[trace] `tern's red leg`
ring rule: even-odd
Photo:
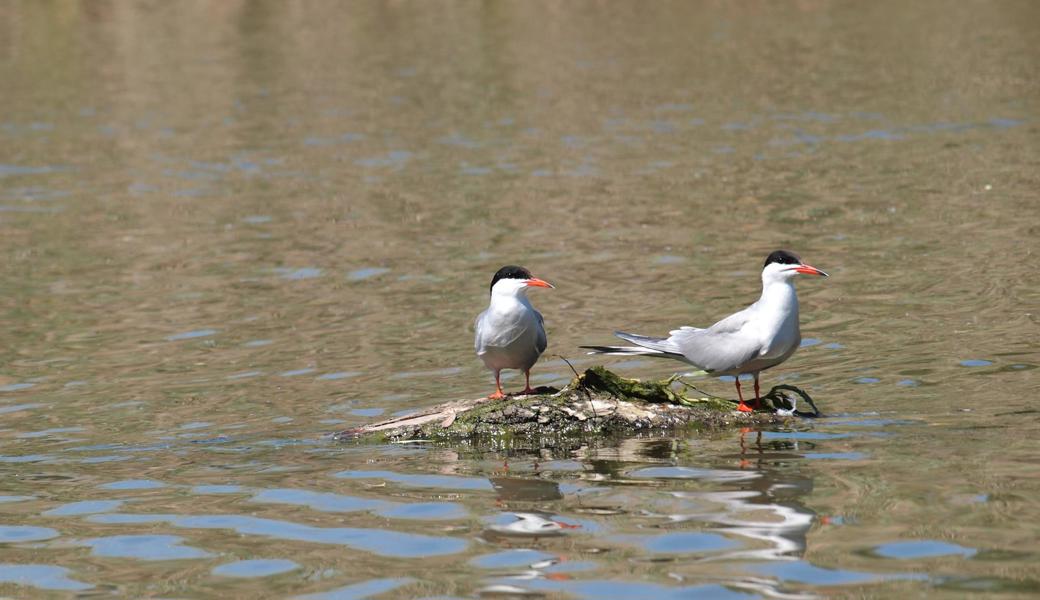
[[[742,397],[741,388],[738,376],[735,380],[736,390],[737,390],[739,402],[738,403],[737,410],[741,412],[753,412],[753,409],[745,404]]]
[[[528,370],[524,372],[526,381],[525,385],[525,389],[520,393],[524,394],[534,394],[535,392],[530,385],[530,371]]]
[[[754,404],[754,408],[757,409],[761,408],[761,400],[759,378],[759,374],[755,372],[754,377],[754,389],[755,395]]]
[[[500,399],[506,396],[503,392],[500,381],[500,371],[496,370],[495,372],[496,388],[496,392],[488,396],[489,399]]]

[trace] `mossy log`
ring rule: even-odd
[[[738,412],[734,401],[707,396],[692,397],[686,393],[687,384],[674,385],[678,378],[656,381],[643,381],[624,378],[598,365],[575,377],[564,389],[538,388],[535,394],[510,396],[496,400],[485,398],[452,401],[412,414],[363,426],[336,434],[337,439],[430,440],[454,440],[490,436],[561,437],[594,433],[604,435],[673,430],[681,428],[717,428],[735,425],[741,426],[762,425],[786,422],[796,416],[816,416],[795,411],[794,400],[782,390],[793,391],[813,405],[806,394],[790,386],[777,386],[766,395],[761,409],[751,413]]]

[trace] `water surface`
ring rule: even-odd
[[[465,598],[519,593],[578,598],[1024,597],[1040,591],[1037,379],[1040,121],[1040,7],[1034,2],[913,3],[361,2],[15,3],[0,6],[0,448],[0,594],[15,597],[85,593],[137,597]],[[591,361],[576,345],[608,342],[614,328],[658,335],[680,324],[705,325],[755,299],[762,257],[777,247],[791,248],[832,277],[799,281],[804,347],[762,380],[807,388],[828,417],[787,428],[577,441],[567,449],[336,444],[327,433],[452,399],[488,394],[494,382],[472,354],[471,328],[497,267],[518,262],[558,287],[530,295],[545,315],[551,345],[532,380],[558,386]],[[679,366],[641,360],[610,363],[629,377],[666,377]],[[696,386],[731,396],[732,383],[692,376]]]

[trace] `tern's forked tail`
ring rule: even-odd
[[[588,354],[620,355],[631,356],[667,356],[667,353],[647,348],[631,346],[601,346],[583,345],[578,348],[591,350]]]
[[[658,338],[633,334],[619,331],[614,333],[619,338],[638,345],[632,346],[578,346],[582,348],[592,350],[589,354],[597,354],[631,356],[646,356],[682,359],[682,355],[667,338]]]
[[[629,346],[599,346],[583,345],[578,348],[592,350],[587,354],[603,355],[626,356],[642,356],[660,358],[667,358],[677,360],[685,360],[684,356],[678,353],[666,352],[643,347]]]

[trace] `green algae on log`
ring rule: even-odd
[[[447,440],[489,436],[566,436],[586,433],[609,434],[673,430],[681,428],[713,428],[781,423],[791,419],[794,405],[790,398],[778,390],[784,389],[798,393],[811,404],[811,400],[802,392],[790,386],[778,386],[763,397],[768,409],[749,413],[737,412],[733,401],[708,397],[689,397],[684,390],[673,387],[674,378],[660,381],[645,381],[623,378],[601,366],[586,370],[563,389],[539,388],[536,394],[511,396],[500,399],[483,398],[448,402],[413,414],[371,424],[336,434],[336,439]]]

